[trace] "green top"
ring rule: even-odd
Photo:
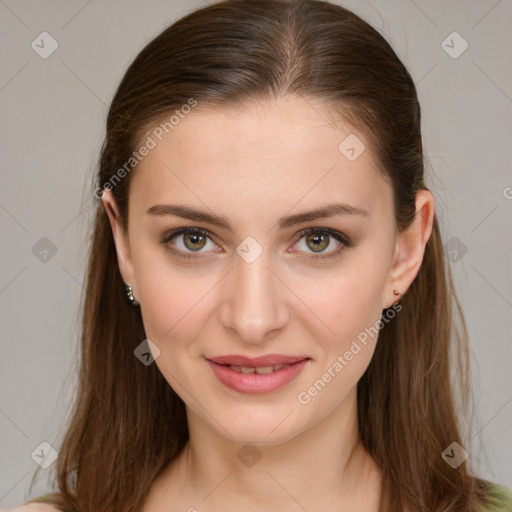
[[[503,486],[486,481],[484,481],[487,487],[489,494],[489,504],[484,508],[482,512],[506,512],[504,511],[512,512],[512,492],[507,488]]]
[[[483,480],[488,490],[489,496],[488,500],[489,502],[482,510],[482,512],[512,512],[512,492],[507,488],[498,484]],[[46,494],[37,498],[33,498],[30,502],[39,501],[48,502],[47,500],[55,496],[55,494]]]

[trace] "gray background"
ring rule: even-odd
[[[108,104],[127,66],[146,43],[176,18],[206,3],[202,1],[153,0],[68,1],[0,0],[1,66],[0,76],[1,142],[0,222],[2,235],[0,273],[1,332],[0,413],[0,505],[10,507],[26,499],[30,480],[37,465],[30,455],[44,440],[57,447],[69,398],[74,388],[79,311],[92,198],[92,178],[102,140]],[[422,109],[425,152],[429,160],[427,183],[435,194],[444,240],[450,248],[455,281],[471,334],[475,410],[472,441],[466,448],[479,475],[512,488],[512,382],[511,378],[512,278],[510,259],[512,252],[511,210],[512,206],[512,94],[511,37],[512,5],[511,0],[454,1],[387,0],[342,2],[384,34],[408,68],[417,85]],[[56,51],[44,60],[30,45],[45,30],[59,43]],[[48,490],[44,469],[33,494]],[[460,55],[462,40],[448,36],[456,30],[470,46]]]

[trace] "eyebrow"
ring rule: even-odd
[[[286,229],[296,224],[343,215],[354,215],[366,217],[370,216],[369,212],[363,208],[341,203],[335,203],[310,211],[286,216],[279,219],[278,224],[279,229]],[[225,217],[199,210],[189,206],[166,204],[158,204],[149,208],[146,213],[153,216],[176,216],[194,221],[208,223],[229,231],[233,231],[229,220]]]

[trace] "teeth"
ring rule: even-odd
[[[255,368],[255,373],[262,374],[268,374],[273,372],[274,371],[272,366],[267,366],[265,367],[259,367]]]
[[[230,365],[229,368],[234,371],[239,372],[246,374],[253,373],[264,374],[268,374],[278,370],[284,367],[290,365],[277,365],[262,367],[246,367],[235,365]]]

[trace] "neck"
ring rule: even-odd
[[[187,408],[189,428],[189,441],[180,455],[172,465],[175,470],[172,477],[168,475],[167,482],[180,480],[191,496],[201,497],[202,510],[217,510],[226,505],[250,505],[252,510],[267,510],[269,502],[281,510],[296,509],[298,503],[307,510],[317,510],[320,502],[332,503],[336,499],[337,509],[350,510],[363,506],[366,511],[377,510],[380,491],[380,473],[374,461],[362,445],[358,429],[356,395],[355,389],[329,416],[319,423],[278,444],[236,442],[226,437],[223,429],[215,430],[191,409]]]

